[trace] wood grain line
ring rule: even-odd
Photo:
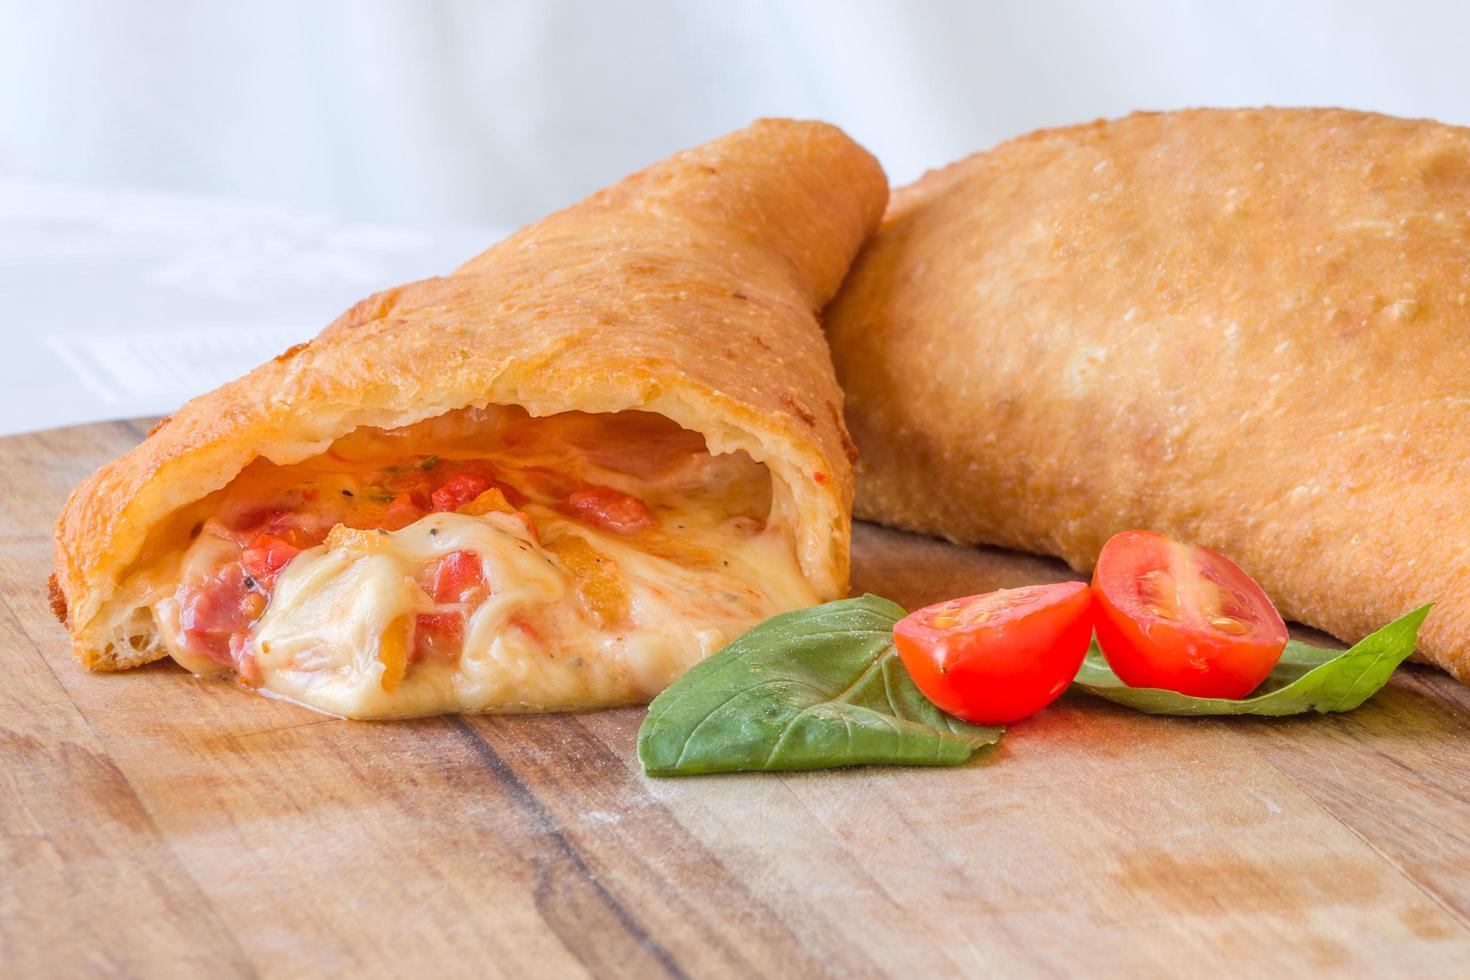
[[[63,876],[82,873],[87,864],[113,852],[118,864],[133,867],[150,894],[109,894],[87,909],[96,927],[49,951],[54,968],[80,953],[94,966],[105,964],[120,973],[131,972],[124,965],[136,952],[151,964],[192,960],[204,950],[179,943],[171,950],[151,945],[156,932],[173,931],[188,922],[189,934],[213,947],[208,956],[213,975],[258,976],[258,972],[211,897],[188,872],[142,797],[110,755],[83,706],[73,703],[52,717],[74,716],[86,734],[88,745],[44,734],[40,724],[12,729],[0,722],[0,736],[6,773],[26,772],[29,758],[32,779],[8,801],[0,800],[0,826],[13,823],[34,799],[64,801],[54,812],[67,814],[69,820],[55,830],[71,839],[64,844],[52,842],[47,831],[48,846],[58,854]],[[156,896],[170,920],[158,923],[159,929],[129,930],[127,923]],[[21,629],[17,635],[33,647],[34,659],[56,678],[30,631]],[[31,881],[36,890],[28,899],[34,903],[63,880]],[[59,754],[66,764],[37,771],[38,759]],[[98,934],[96,947],[73,948],[86,933]],[[69,909],[70,915],[56,915],[57,926],[75,920],[77,910]],[[8,599],[0,596],[7,614],[15,615]],[[129,902],[129,906],[108,907],[107,900]],[[51,711],[47,706],[29,706],[28,712]],[[82,853],[95,855],[84,864]]]
[[[592,892],[600,904],[613,916],[637,947],[644,951],[661,972],[668,976],[687,980],[687,975],[667,952],[601,883],[592,873],[578,851],[568,840],[544,804],[531,793],[510,767],[465,718],[454,716],[446,719],[447,726],[456,733],[495,781],[508,792],[516,804],[555,844],[557,850],[577,876]],[[558,932],[566,948],[590,970],[595,971],[600,964],[583,958],[579,949],[580,943],[570,943]],[[646,969],[633,969],[634,974],[647,975]],[[547,869],[539,867],[538,872],[544,875]],[[538,889],[545,885],[538,881]]]
[[[29,671],[9,670],[10,683],[4,693],[0,695],[0,704],[13,698],[24,703],[37,704],[38,696],[48,703],[52,703],[55,696],[71,703],[65,695],[66,688],[41,650],[38,638],[32,635],[19,611],[12,605],[4,589],[0,593],[0,628],[24,638],[31,650],[26,660],[30,664]],[[33,687],[37,683],[28,676],[33,673],[41,676],[39,683],[47,690],[44,695]],[[16,656],[25,655],[16,650]]]
[[[819,976],[833,972],[861,976],[866,965],[848,941],[818,942],[816,937],[831,931],[820,925],[823,906],[794,915],[760,894],[752,879],[749,857],[728,840],[700,838],[668,807],[632,759],[632,746],[616,752],[579,722],[562,716],[477,717],[471,723],[564,828],[569,841],[581,851],[588,866],[624,903],[640,910],[640,920],[689,974],[704,976]],[[781,834],[762,840],[761,855],[782,860],[789,846],[789,828],[783,825]],[[599,714],[631,723],[642,715],[640,708]]]
[[[1353,713],[1314,719],[1281,719],[1270,725],[1273,738],[1254,740],[1257,753],[1301,789],[1324,812],[1363,841],[1470,935],[1470,840],[1460,819],[1470,784],[1470,767],[1461,756],[1445,751],[1450,744],[1470,744],[1470,717],[1465,710],[1465,689],[1446,676],[1421,666],[1403,667],[1387,688]],[[1445,859],[1435,867],[1434,852]],[[1329,758],[1337,765],[1320,765]]]
[[[1455,921],[1470,939],[1470,921],[1460,910],[1423,881],[1415,877],[1393,853],[1358,828],[1347,822],[1324,805],[1322,800],[1306,785],[1292,777],[1289,771],[1276,767],[1281,772],[1296,785],[1329,816],[1381,857],[1397,874]],[[1268,757],[1267,762],[1276,766]]]
[[[1416,889],[1457,923],[1470,939],[1470,919],[1462,911],[1422,880],[1414,876],[1394,853],[1345,818],[1330,805],[1330,799],[1318,792],[1311,781],[1301,779],[1291,768],[1281,765],[1268,753],[1253,749],[1254,753],[1298,788],[1324,815],[1338,824],[1381,857],[1407,884]],[[1403,767],[1401,762],[1384,757],[1386,762],[1396,768]]]

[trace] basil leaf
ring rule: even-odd
[[[1426,605],[1377,630],[1346,651],[1318,647],[1290,639],[1276,667],[1251,696],[1241,700],[1193,697],[1168,690],[1129,687],[1111,670],[1095,640],[1073,685],[1077,689],[1150,714],[1183,715],[1245,715],[1278,716],[1312,712],[1344,712],[1356,708],[1384,686],[1395,669],[1413,652],[1418,629],[1432,606]]]
[[[998,742],[1004,729],[969,725],[943,713],[923,696],[908,675],[893,647],[892,629],[905,610],[884,598],[867,595],[776,616],[745,634],[684,674],[653,701],[638,734],[638,756],[649,776],[760,770],[803,770],[866,764],[955,765],[966,761],[977,748]]]

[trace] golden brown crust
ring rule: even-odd
[[[790,489],[796,506],[803,568],[824,597],[845,590],[852,476],[836,411],[842,400],[815,316],[882,213],[888,188],[877,161],[832,126],[766,119],[744,130],[678,155],[515,234],[452,274],[387,290],[356,305],[308,345],[294,348],[241,379],[188,403],[134,451],[98,471],[75,490],[57,522],[55,554],[60,585],[71,608],[74,650],[86,664],[99,668],[125,667],[157,657],[160,651],[108,647],[99,616],[153,528],[169,515],[227,483],[257,455],[283,463],[307,457],[358,426],[398,426],[472,404],[521,404],[534,414],[644,408],[705,434],[713,449],[747,449]],[[798,401],[812,413],[808,424],[787,402]]]
[[[64,627],[67,623],[67,606],[65,598],[55,574],[51,574],[48,579],[48,604],[53,615]]]
[[[1058,555],[1084,570],[1114,531],[1152,527],[1221,549],[1258,578],[1287,615],[1351,641],[1425,601],[1440,602],[1421,633],[1421,653],[1470,682],[1470,130],[1344,110],[1262,110],[1158,113],[1035,134],[935,172],[895,194],[880,229],[827,314],[827,325],[854,435],[861,449],[857,512],[898,527]]]

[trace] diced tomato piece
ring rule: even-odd
[[[403,492],[394,497],[384,512],[381,521],[381,526],[389,530],[398,530],[411,524],[423,517],[428,511],[421,498],[410,492]]]
[[[243,547],[248,547],[256,537],[265,534],[279,538],[300,549],[319,543],[329,528],[336,522],[332,515],[318,507],[298,512],[275,505],[265,505],[220,513],[221,522],[229,532],[229,536]]]
[[[644,503],[637,498],[608,487],[595,486],[573,492],[560,509],[570,516],[588,523],[621,533],[628,533],[652,526],[656,523]]]
[[[431,495],[433,511],[453,511],[468,503],[493,486],[493,481],[484,475],[473,473],[461,473],[452,477]]]
[[[241,555],[240,564],[246,573],[266,591],[273,588],[277,574],[302,550],[284,538],[268,534],[260,534]]]
[[[503,480],[500,473],[492,463],[486,460],[456,461],[452,469],[455,475],[470,475],[488,480],[490,488],[498,489],[511,505],[518,508],[526,502],[527,496]]]
[[[413,662],[436,657],[457,657],[462,645],[464,628],[464,616],[459,611],[416,615],[414,642],[411,658]]]
[[[436,603],[444,604],[471,601],[477,591],[484,589],[486,585],[481,560],[476,554],[466,551],[456,551],[441,559],[433,568],[430,580],[429,593]]]

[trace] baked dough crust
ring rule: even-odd
[[[764,119],[745,129],[659,163],[502,241],[452,274],[387,290],[357,304],[312,341],[185,405],[135,449],[92,475],[74,491],[57,521],[54,555],[75,654],[90,668],[121,670],[165,655],[155,633],[117,586],[155,547],[149,536],[190,504],[223,487],[257,456],[285,465],[314,455],[359,426],[397,427],[468,406],[519,404],[531,413],[653,411],[703,435],[713,451],[744,450],[767,466],[791,499],[801,568],[823,599],[846,592],[853,476],[839,390],[816,318],[887,203],[887,181],[874,158],[830,124]]]
[[[883,223],[827,314],[827,330],[860,451],[857,514],[908,530],[1056,555],[1086,571],[1110,535],[1129,528],[1153,528],[1220,549],[1260,581],[1285,615],[1351,641],[1424,602],[1438,602],[1420,634],[1420,654],[1470,683],[1470,129],[1349,111],[1259,109],[1148,114],[1033,134],[952,165],[895,192]]]

